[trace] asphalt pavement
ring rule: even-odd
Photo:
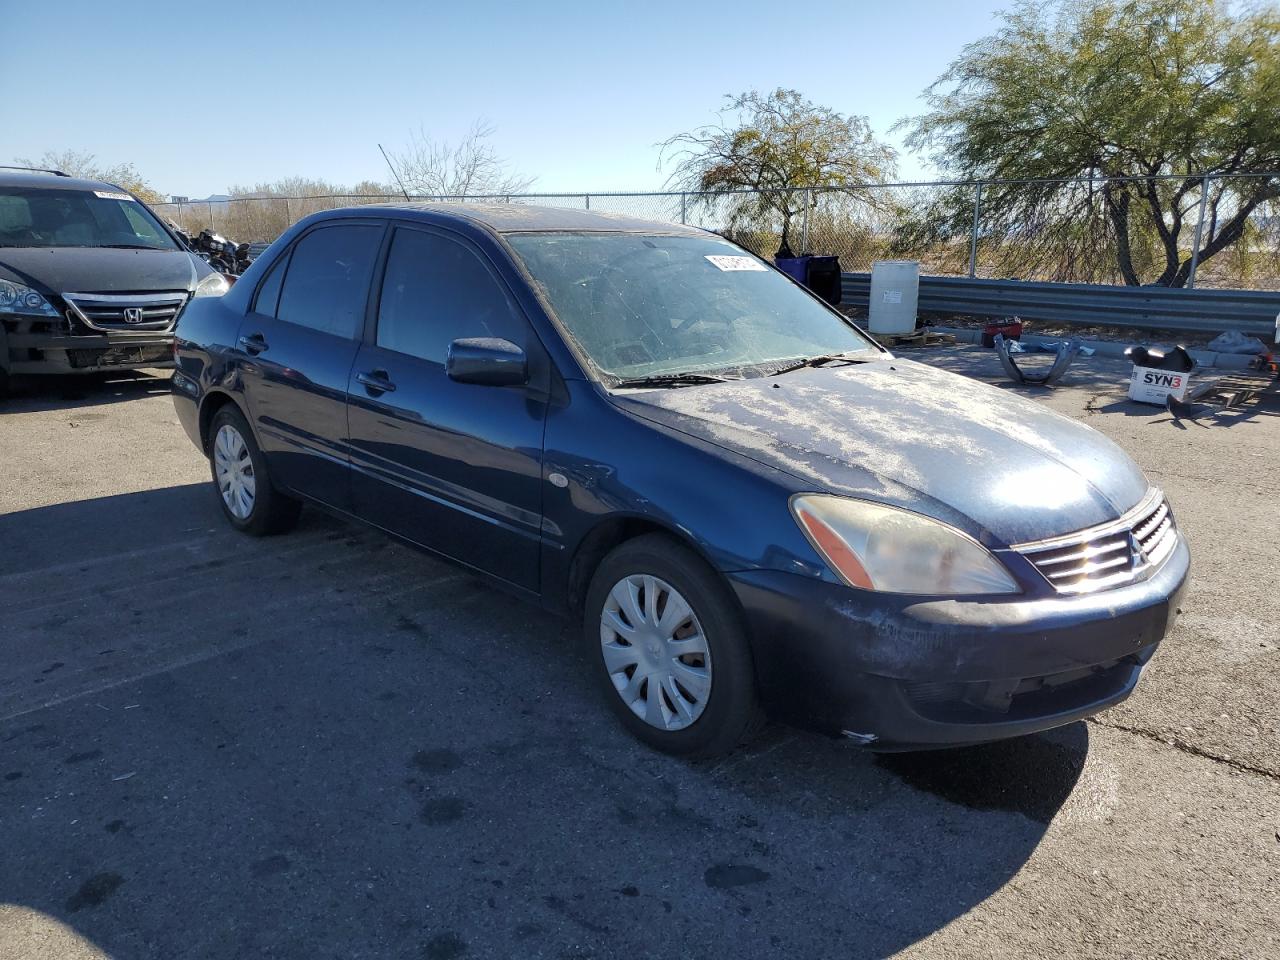
[[[30,381],[0,407],[0,958],[68,958],[834,957],[1280,957],[1280,409],[1245,409],[1185,422],[1124,399],[1125,365],[1097,358],[1077,363],[1056,389],[1014,388],[1108,433],[1165,489],[1193,548],[1193,582],[1180,619],[1132,699],[1097,718],[1034,737],[962,751],[883,757],[778,725],[726,760],[691,764],[653,753],[626,737],[596,695],[577,647],[580,630],[382,536],[309,510],[294,534],[256,541],[223,523],[204,463],[178,426],[160,371],[105,381]],[[1000,382],[991,351],[966,347],[904,351],[904,355]]]

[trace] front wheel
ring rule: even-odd
[[[213,481],[225,516],[235,528],[255,536],[284,532],[296,525],[301,506],[298,501],[283,494],[273,487],[265,460],[244,418],[234,406],[229,404],[217,412],[210,427],[210,458]]]
[[[741,615],[728,589],[711,568],[694,553],[666,536],[651,534],[621,544],[600,563],[588,591],[584,627],[587,644],[608,702],[623,724],[640,740],[664,752],[692,757],[707,757],[727,753],[753,733],[760,723],[752,660]]]

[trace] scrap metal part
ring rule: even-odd
[[[1262,407],[1273,406],[1280,400],[1280,375],[1268,377],[1230,377],[1203,384],[1189,392],[1183,400],[1178,400],[1171,394],[1166,397],[1166,409],[1174,418],[1195,420],[1202,415],[1237,408],[1247,404],[1255,404]]]
[[[1054,361],[1045,373],[1039,376],[1029,374],[1018,367],[1011,355],[1008,341],[1000,333],[994,337],[994,345],[1004,371],[1015,382],[1034,385],[1051,385],[1060,379],[1079,353],[1082,343],[1076,338],[1058,344]]]

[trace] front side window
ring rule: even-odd
[[[0,247],[91,247],[172,250],[180,249],[148,208],[127,194],[116,190],[95,191],[22,187],[0,187]]]
[[[838,353],[877,353],[875,346],[844,319],[772,269],[729,242],[713,236],[546,232],[508,235],[508,239],[569,336],[604,374],[623,379],[693,372],[758,376],[789,360]]]
[[[302,237],[293,249],[280,293],[276,316],[281,320],[338,336],[355,339],[363,324],[370,279],[383,231],[382,226],[365,224],[344,224],[318,228]]]
[[[507,339],[524,346],[524,321],[516,314],[502,287],[477,255],[460,243],[436,234],[402,227],[393,238],[379,299],[377,341],[379,347],[444,364],[449,344],[455,339],[479,337]]]

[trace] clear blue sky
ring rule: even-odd
[[[843,3],[716,2],[579,2],[499,3],[475,0],[454,3],[238,2],[226,7],[184,2],[42,3],[2,0],[5,43],[0,65],[0,160],[69,148],[93,153],[104,164],[130,160],[162,192],[201,197],[241,185],[299,174],[345,184],[388,177],[376,145],[401,146],[420,124],[430,136],[456,140],[478,116],[495,125],[497,148],[542,191],[656,189],[663,183],[655,144],[672,134],[711,120],[724,93],[787,86],[842,112],[866,115],[881,137],[902,116],[920,111],[919,95],[966,43],[990,32],[1007,0],[855,0]],[[903,153],[899,172],[907,179],[931,173],[921,159]]]

